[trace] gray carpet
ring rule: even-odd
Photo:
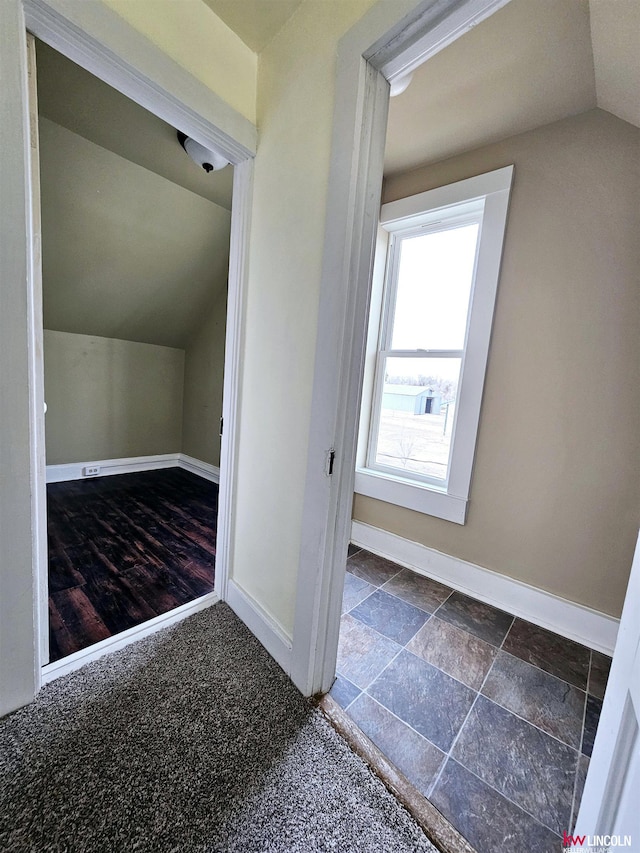
[[[259,853],[295,851],[394,852],[436,851],[417,825],[315,709],[311,710],[287,678],[226,605],[218,604],[171,628],[90,665],[45,687],[35,703],[0,722],[0,850],[13,853],[51,851],[103,853],[137,851],[242,851]]]

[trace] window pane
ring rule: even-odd
[[[445,481],[448,473],[451,439],[461,362],[460,358],[439,359],[435,358],[408,359],[402,358],[387,358],[374,463],[398,469],[405,474],[411,472]]]
[[[465,336],[478,233],[478,223],[403,239],[401,243],[396,301],[391,349],[463,349]]]

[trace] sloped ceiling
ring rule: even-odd
[[[300,5],[303,0],[204,0],[207,6],[233,30],[254,52],[259,53],[269,42]]]
[[[595,70],[595,81],[597,101],[599,107],[640,128],[640,2],[636,0],[591,0],[590,5],[592,38]]]
[[[233,169],[230,165],[219,171],[207,174],[193,162],[179,145],[174,128],[77,65],[44,43],[37,41],[38,106],[39,114],[108,150],[161,176],[227,209],[231,208]]]
[[[227,210],[41,117],[40,122],[40,145],[43,248],[43,304],[45,329],[101,336],[184,348],[212,302],[226,286],[228,269],[230,214]]]
[[[640,116],[640,3],[636,0],[514,0],[417,69],[406,92],[391,99],[384,173],[391,175],[449,157],[599,106],[636,125]]]

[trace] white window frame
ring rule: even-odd
[[[507,167],[383,205],[381,209],[377,265],[373,283],[355,481],[356,493],[462,524],[466,519],[484,383],[499,276],[507,214],[514,167]],[[453,225],[479,220],[474,279],[472,284],[466,337],[462,357],[447,477],[444,481],[403,472],[375,463],[372,441],[377,435],[380,411],[382,371],[376,369],[388,350],[397,281],[397,244],[405,237],[426,232],[444,218]],[[453,351],[393,351],[393,356],[421,358],[452,357]]]

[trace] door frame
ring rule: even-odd
[[[3,310],[0,317],[0,355],[3,361],[2,461],[4,487],[13,491],[13,502],[0,504],[2,567],[0,582],[0,716],[30,702],[41,687],[41,672],[47,645],[41,634],[48,629],[46,510],[42,302],[39,237],[34,232],[32,178],[30,171],[30,141],[26,31],[32,34],[159,117],[196,139],[221,151],[234,166],[223,400],[224,434],[222,438],[215,594],[226,599],[233,528],[237,452],[238,384],[243,338],[253,167],[258,142],[255,126],[102,3],[71,3],[66,0],[8,0],[0,5],[0,73],[4,88],[0,120],[3,253],[0,257],[0,279],[3,283]]]
[[[334,680],[339,636],[341,604],[352,515],[357,440],[375,240],[378,226],[390,84],[398,83],[412,71],[511,0],[407,0],[398,0],[393,4],[378,3],[341,39],[338,48],[332,145],[308,454],[291,669],[292,680],[305,695],[328,692]]]
[[[616,827],[620,802],[625,785],[638,771],[638,725],[640,705],[640,685],[637,680],[640,666],[640,537],[639,533],[632,564],[612,662],[575,828],[573,835],[590,837],[612,835],[619,832],[628,835],[627,828]],[[638,838],[633,832],[634,849],[638,849]]]

